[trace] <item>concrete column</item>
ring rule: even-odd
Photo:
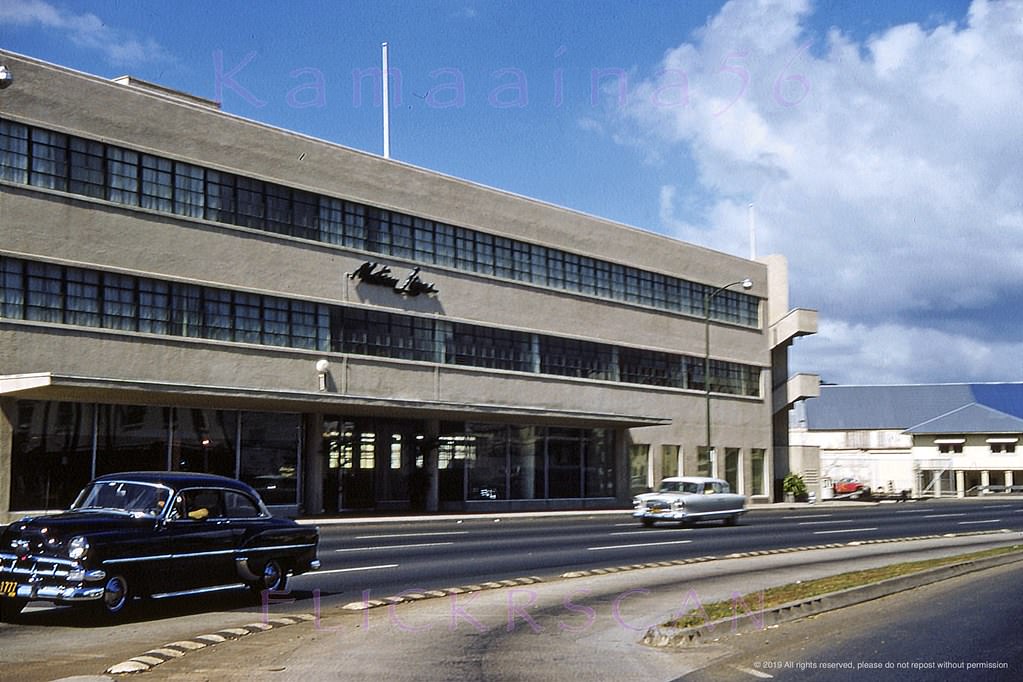
[[[981,473],[981,485],[986,486],[990,485],[990,475],[988,470],[983,470]],[[987,491],[982,491],[982,494],[987,494]]]
[[[430,512],[436,512],[439,508],[439,460],[438,456],[440,423],[436,420],[427,420],[424,424],[424,436],[431,445],[423,453],[423,464],[426,476],[426,488],[425,511]]]
[[[303,459],[302,464],[304,473],[303,492],[303,512],[307,515],[323,514],[324,458],[322,451],[323,414],[305,414],[304,419],[304,430]]]
[[[12,474],[12,464],[13,434],[16,417],[16,402],[9,398],[0,398],[0,522],[4,522],[10,509],[10,498]]]
[[[933,494],[936,497],[940,498],[942,493],[942,488],[943,472],[931,472],[937,474],[934,479],[934,484],[932,488]]]
[[[961,470],[955,471],[956,477],[956,495],[961,498],[965,496],[965,472]]]
[[[1014,485],[1013,476],[1013,470],[1008,470],[1004,472],[1004,483],[1006,487],[1010,487]]]

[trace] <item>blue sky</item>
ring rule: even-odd
[[[1018,161],[1023,143],[1019,114],[1023,87],[1023,2],[974,1],[860,3],[836,0],[544,1],[170,2],[0,0],[0,46],[106,78],[127,73],[223,103],[224,111],[375,153],[381,153],[381,110],[368,79],[357,90],[352,71],[379,67],[381,42],[388,41],[392,68],[391,155],[397,160],[748,257],[748,204],[755,204],[758,253],[783,252],[791,263],[791,305],[819,309],[822,332],[795,344],[794,369],[819,372],[825,380],[846,383],[1023,380],[1019,282],[1023,269],[1023,172]]]

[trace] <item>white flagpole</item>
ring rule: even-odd
[[[388,62],[388,43],[384,42],[382,45],[382,82],[383,126],[383,157],[389,159],[390,155],[389,126],[389,85]]]

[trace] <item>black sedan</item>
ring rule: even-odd
[[[317,569],[318,529],[271,516],[253,488],[237,480],[213,475],[176,472],[141,472],[106,475],[88,484],[67,512],[25,518],[9,525],[0,537],[0,620],[9,620],[19,613],[28,601],[41,600],[55,603],[93,605],[100,614],[117,615],[126,609],[135,597],[173,596],[232,586],[247,586],[255,592],[285,590],[287,577]]]

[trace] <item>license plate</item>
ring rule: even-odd
[[[13,581],[0,581],[0,597],[7,597],[14,598],[16,595],[18,584]]]

